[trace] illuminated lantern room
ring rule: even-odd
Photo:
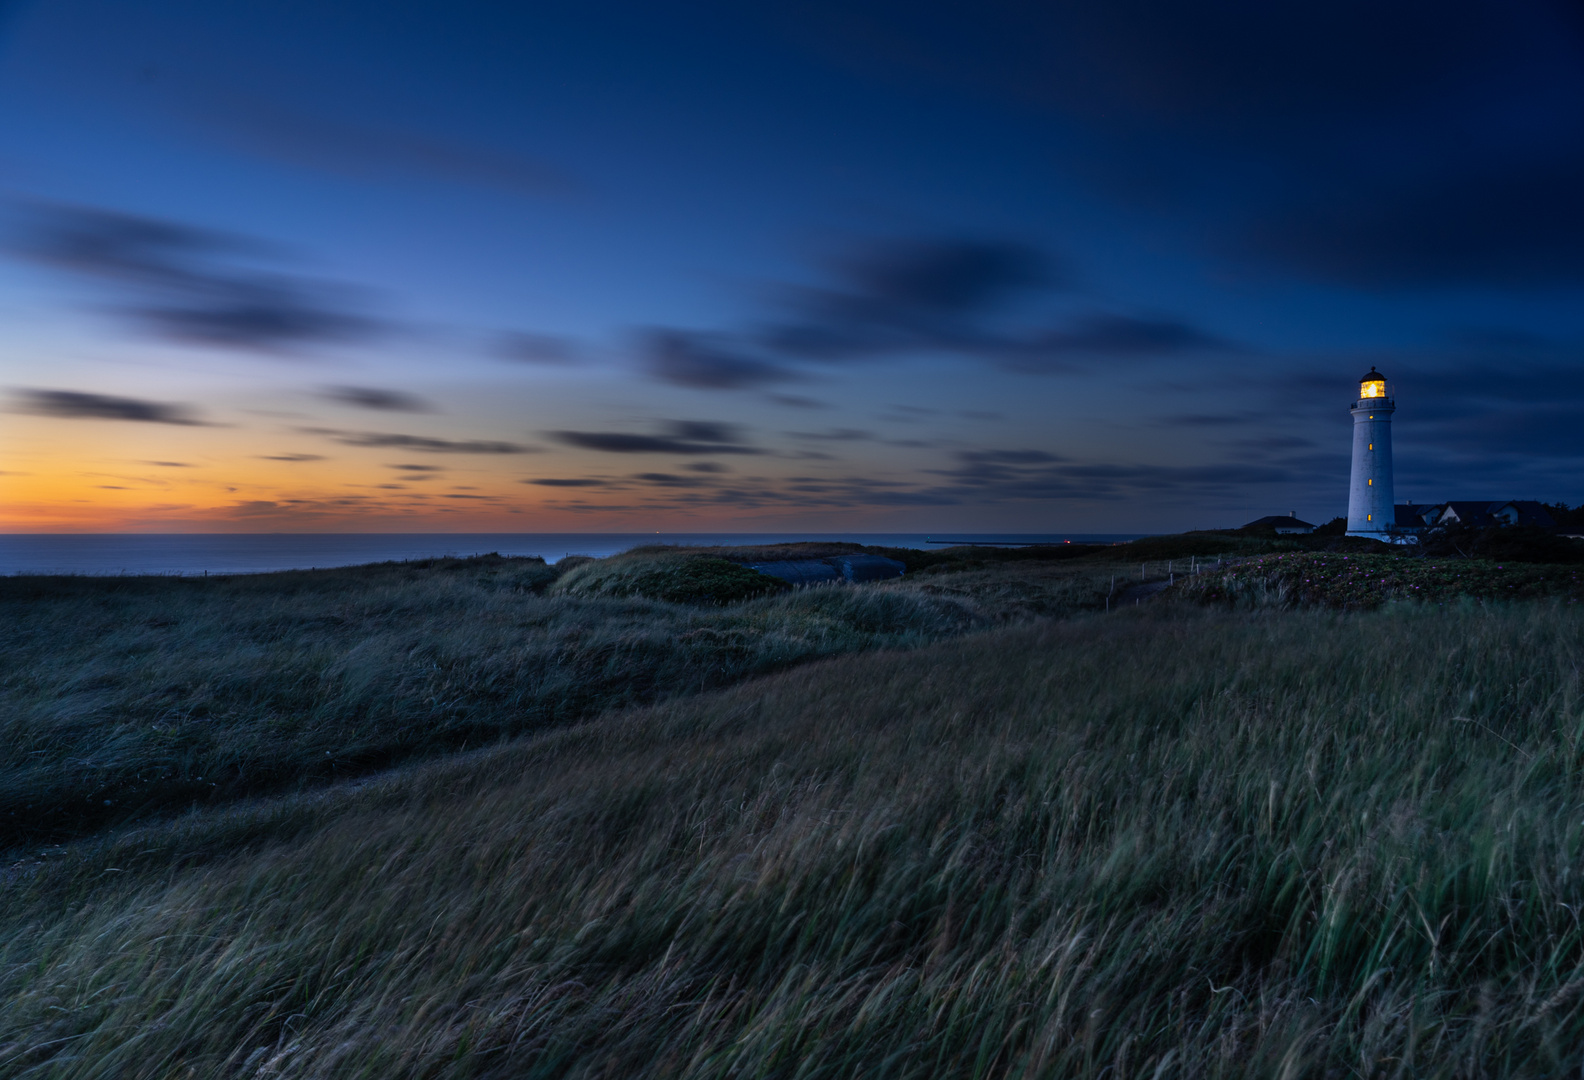
[[[1360,382],[1360,400],[1386,397],[1386,378],[1372,366],[1369,372],[1363,376]]]

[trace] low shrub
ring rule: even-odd
[[[524,565],[516,566],[507,579],[509,587],[524,592],[541,594],[568,569],[559,563],[554,566],[549,565],[541,558],[529,558],[521,560]]]
[[[1466,529],[1455,527],[1433,531],[1422,537],[1421,550],[1426,555],[1442,558],[1456,557],[1483,558],[1507,562],[1562,564],[1584,563],[1584,542],[1539,528],[1527,527],[1500,527],[1480,529]]]
[[[1246,556],[1276,552],[1307,550],[1314,544],[1306,537],[1285,537],[1249,535],[1231,531],[1225,532],[1205,531],[1146,537],[1108,548],[1106,554],[1114,559],[1137,562],[1212,556]]]
[[[1308,604],[1338,608],[1372,608],[1388,601],[1450,602],[1465,598],[1489,601],[1559,597],[1571,603],[1584,599],[1584,569],[1575,566],[1513,565],[1478,559],[1415,558],[1395,555],[1314,553],[1264,555],[1186,579],[1172,590],[1171,595],[1198,602],[1251,606],[1282,606]]]

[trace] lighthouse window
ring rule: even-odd
[[[1369,479],[1367,482],[1368,487],[1373,485],[1373,479]]]
[[[1373,443],[1369,444],[1368,449],[1373,452]]]
[[[1361,383],[1361,397],[1366,398],[1379,398],[1385,396],[1385,384],[1384,380],[1369,380]]]
[[[1372,515],[1367,515],[1366,520],[1368,521],[1372,521]]]

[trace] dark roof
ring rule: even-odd
[[[1444,517],[1446,511],[1451,511],[1457,521],[1468,526],[1493,524],[1503,510],[1510,507],[1514,511],[1517,525],[1551,528],[1556,524],[1545,505],[1534,500],[1452,500],[1441,505]]]
[[[1423,528],[1427,523],[1424,516],[1440,509],[1434,505],[1411,504],[1399,504],[1394,507],[1395,513],[1395,525],[1404,528]]]
[[[1480,518],[1489,518],[1491,511],[1500,506],[1500,502],[1494,502],[1488,499],[1449,499],[1441,505],[1441,510],[1451,510],[1463,521],[1476,521]]]
[[[1369,372],[1360,378],[1360,382],[1373,381],[1383,381],[1387,378],[1372,366]]]
[[[1512,507],[1518,514],[1517,524],[1523,526],[1532,526],[1544,528],[1555,528],[1556,522],[1545,505],[1535,500],[1513,500],[1495,508],[1492,512],[1495,513],[1507,507]]]
[[[1244,529],[1286,527],[1293,528],[1314,529],[1314,525],[1290,515],[1269,515],[1256,520],[1245,525]]]

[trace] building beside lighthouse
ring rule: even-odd
[[[1347,535],[1365,537],[1391,542],[1396,520],[1393,483],[1391,421],[1395,408],[1394,400],[1388,395],[1386,378],[1372,367],[1361,379],[1359,394],[1350,411],[1354,420],[1351,480],[1347,520]]]

